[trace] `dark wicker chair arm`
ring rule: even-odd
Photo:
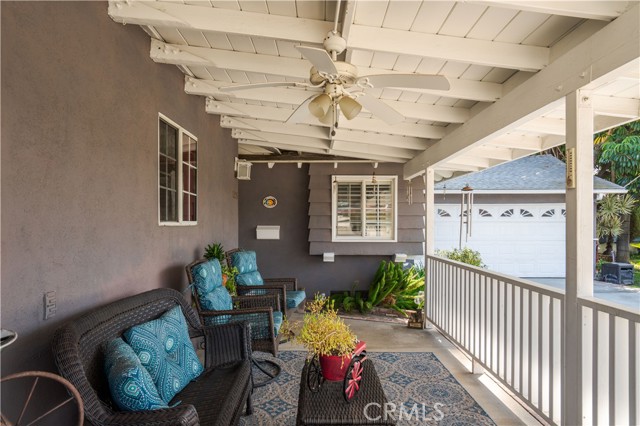
[[[250,296],[258,290],[263,293],[269,294],[273,294],[278,295],[281,308],[283,314],[286,306],[286,285],[280,284],[269,284],[267,285],[252,286],[242,285],[237,285],[236,289],[239,296]]]
[[[269,307],[273,309],[273,311],[281,311],[280,297],[278,297],[278,294],[266,294],[259,296],[237,296],[232,298],[234,305],[241,309],[247,309],[265,307]]]
[[[263,278],[265,285],[279,284],[283,284],[285,285],[287,290],[298,290],[298,285],[297,278]]]
[[[199,418],[195,408],[191,405],[187,404],[181,404],[174,407],[164,409],[134,412],[114,412],[101,420],[101,425],[110,426],[129,426],[133,425],[140,426],[195,426],[200,425]]]
[[[238,322],[221,325],[209,326],[204,326],[205,344],[205,368],[212,368],[251,358],[251,343],[250,324],[247,322]]]

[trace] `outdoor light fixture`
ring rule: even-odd
[[[326,116],[332,106],[332,99],[327,93],[322,93],[315,98],[310,102],[308,106],[310,111],[316,118],[321,119]]]
[[[351,120],[357,116],[362,109],[362,105],[352,98],[347,96],[342,96],[338,103],[343,114],[348,120]]]

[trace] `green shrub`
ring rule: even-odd
[[[436,255],[471,265],[483,268],[486,268],[486,265],[482,263],[481,254],[477,251],[475,251],[467,247],[462,249],[442,250],[436,251]]]

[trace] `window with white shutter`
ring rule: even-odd
[[[396,206],[397,178],[392,176],[332,176],[332,241],[377,241],[394,242],[396,238]]]

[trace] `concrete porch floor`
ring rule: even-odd
[[[459,350],[435,329],[426,330],[410,329],[403,323],[396,323],[354,319],[344,319],[360,339],[366,341],[368,351],[375,352],[433,352],[467,391],[487,413],[497,425],[538,425],[542,424],[505,391],[500,388],[495,382],[485,375],[475,375],[471,373],[471,361]],[[280,345],[280,350],[303,350],[302,346],[288,342]],[[302,320],[302,314],[298,313],[292,315],[291,321]]]

